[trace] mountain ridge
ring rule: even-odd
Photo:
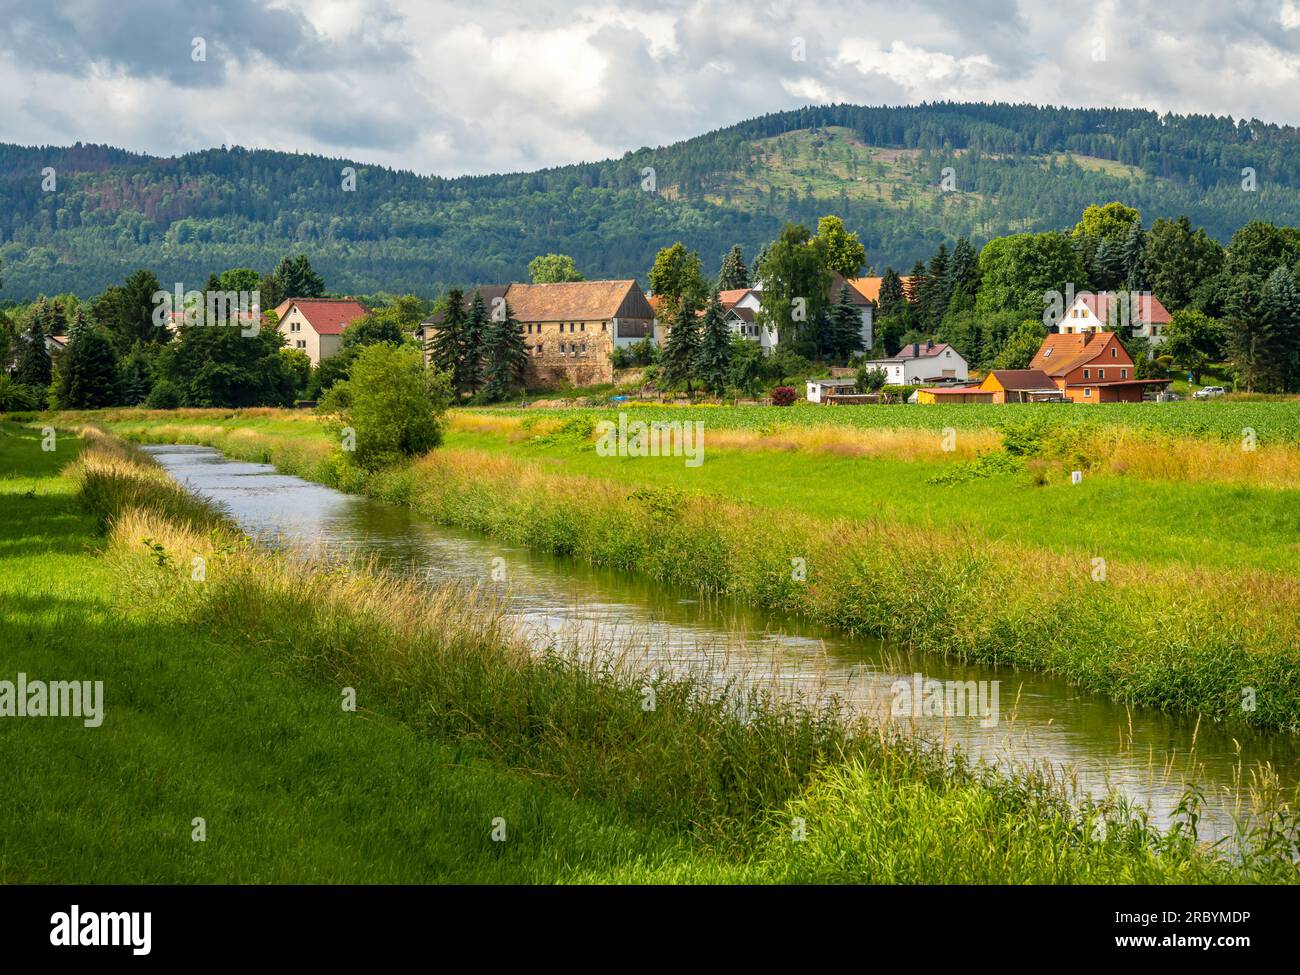
[[[823,213],[838,212],[862,237],[877,272],[887,264],[901,270],[958,235],[981,241],[1007,232],[1069,228],[1085,205],[1117,199],[1142,210],[1145,222],[1185,214],[1221,241],[1250,219],[1300,224],[1300,129],[1280,124],[1135,109],[1075,109],[992,103],[942,103],[892,107],[827,105],[770,113],[657,148],[642,147],[609,159],[492,175],[430,176],[334,156],[231,146],[163,157],[100,144],[32,148],[0,143],[0,300],[23,300],[40,293],[92,294],[140,265],[154,269],[163,280],[198,281],[230,265],[268,270],[286,253],[306,252],[337,293],[405,292],[431,295],[453,284],[523,278],[529,258],[548,251],[571,253],[588,276],[644,278],[657,249],[678,239],[699,251],[710,271],[734,242],[751,255],[789,219],[810,223]],[[53,165],[59,187],[41,191],[41,169]],[[342,189],[342,167],[356,170],[356,191]],[[642,190],[647,167],[654,169],[654,192]],[[1243,187],[1247,167],[1258,181],[1252,191]],[[942,175],[953,170],[953,189],[941,190]]]

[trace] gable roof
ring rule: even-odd
[[[358,302],[352,299],[308,299],[288,298],[276,308],[277,320],[281,322],[292,307],[296,306],[306,321],[318,334],[325,335],[341,334],[348,324],[369,314],[368,310]]]
[[[1004,390],[1025,392],[1034,391],[1057,391],[1058,387],[1049,375],[1041,370],[1032,368],[1023,370],[992,370],[986,378],[995,378]]]
[[[878,303],[880,291],[884,280],[883,276],[867,276],[849,279],[849,284],[870,302]],[[913,300],[911,285],[911,276],[900,276],[905,296],[909,300]]]
[[[1169,323],[1172,319],[1170,313],[1154,295],[1149,293],[1134,293],[1131,312],[1132,320],[1129,324],[1144,325]],[[1097,293],[1081,293],[1076,296],[1075,304],[1083,303],[1101,322],[1108,322],[1112,309],[1122,312],[1129,299],[1126,292],[1123,302],[1119,292],[1099,292]]]
[[[578,320],[606,320],[621,316],[620,312],[642,312],[622,316],[634,318],[653,318],[654,311],[634,279],[570,282],[543,284],[510,284],[507,296],[514,318],[521,322],[540,322]]]
[[[490,314],[495,298],[506,298],[511,285],[477,285],[463,291],[462,302],[462,309],[467,311],[471,308],[476,291],[481,293],[485,304]],[[426,327],[436,327],[442,324],[446,316],[446,310],[442,309],[437,311],[421,322],[418,331]]]
[[[884,359],[872,361],[894,363],[932,357],[941,355],[944,351],[950,349],[960,357],[959,352],[947,343],[932,343],[928,346],[920,343],[910,343],[902,348],[896,355]]]
[[[1126,366],[1134,365],[1115,332],[1095,332],[1085,331],[1074,333],[1052,333],[1046,336],[1030,364],[1031,369],[1039,369],[1054,377],[1062,376],[1101,357],[1106,349],[1116,345],[1123,357],[1114,360],[1117,365]]]

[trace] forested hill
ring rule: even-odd
[[[618,160],[577,164],[530,173],[442,179],[320,156],[230,148],[161,159],[109,147],[27,148],[0,144],[0,301],[71,291],[89,297],[138,267],[152,268],[164,282],[202,283],[212,271],[240,265],[268,271],[287,253],[306,252],[333,292],[435,294],[450,284],[521,279],[532,256],[553,251],[571,254],[587,276],[644,277],[658,248],[679,239],[700,252],[710,270],[737,241],[750,256],[790,219],[809,223],[832,211],[861,235],[873,267],[908,268],[942,241],[968,234],[977,242],[1008,232],[1071,227],[1087,204],[1118,200],[1140,209],[1145,223],[1185,214],[1223,242],[1250,219],[1300,225],[1300,131],[1292,127],[1203,116],[1161,116],[1149,111],[944,103],[900,108],[825,106],[771,114],[667,147],[630,151]],[[343,191],[343,168],[356,169],[355,191]],[[42,189],[44,168],[54,168],[55,189]],[[1254,190],[1242,186],[1246,168],[1254,171]],[[647,167],[655,170],[653,191],[645,189]]]

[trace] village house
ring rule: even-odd
[[[878,307],[881,288],[884,280],[883,276],[864,276],[856,278],[849,279],[849,284],[854,288],[867,300]],[[903,288],[904,296],[908,301],[915,303],[917,299],[911,276],[900,276],[900,282]]]
[[[282,302],[275,310],[278,320],[277,329],[285,336],[288,348],[305,351],[315,367],[322,361],[339,352],[343,330],[350,324],[366,316],[368,312],[364,306],[352,299],[313,299],[291,298]]]
[[[1133,360],[1121,342],[1118,333],[1086,329],[1078,332],[1048,334],[1030,364],[1030,370],[1039,370],[1052,379],[1067,400],[1083,403],[1110,402],[1142,402],[1145,387],[1167,385],[1169,380],[1144,380],[1136,378]]]
[[[761,283],[753,287],[719,292],[719,299],[729,328],[733,334],[758,343],[766,354],[771,354],[780,342],[776,327],[761,323],[762,293]],[[868,299],[849,281],[838,274],[833,274],[827,293],[827,301],[831,307],[838,301],[841,288],[847,285],[850,299],[858,311],[863,350],[869,350],[873,347],[874,303]],[[671,320],[661,320],[656,331],[656,339],[660,345],[664,344],[671,329]]]
[[[483,298],[486,311],[490,317],[506,298],[510,285],[478,285],[472,288],[464,289],[462,295],[462,309],[467,315],[470,310],[476,293],[480,293]],[[426,365],[431,361],[431,343],[435,333],[445,319],[446,315],[445,309],[440,309],[422,322],[414,331],[414,335],[424,351]]]
[[[912,385],[943,380],[966,381],[969,377],[968,363],[958,351],[946,343],[925,342],[906,345],[896,356],[864,362],[865,368],[885,372],[887,385]]]
[[[819,404],[827,402],[837,395],[856,394],[856,379],[847,378],[825,378],[806,381],[806,397],[809,402]]]
[[[630,346],[655,336],[655,311],[634,279],[619,280],[480,286],[489,315],[508,306],[524,337],[528,358],[524,382],[531,388],[551,388],[567,384],[578,386],[613,381],[612,349]],[[437,315],[423,322],[416,333],[424,344],[426,354],[443,316]],[[473,301],[472,290],[465,295],[466,310]]]
[[[1159,300],[1150,293],[1128,292],[1080,293],[1064,312],[1057,330],[1062,334],[1131,329],[1131,334],[1148,338],[1154,346],[1165,342],[1165,329],[1171,321],[1171,315]]]

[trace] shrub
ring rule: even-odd
[[[183,397],[180,387],[173,381],[166,379],[162,379],[155,384],[145,402],[149,409],[175,409],[181,406]]]
[[[34,411],[39,410],[44,406],[42,390],[37,388],[18,383],[8,376],[0,374],[0,412]]]
[[[351,456],[356,465],[370,471],[428,452],[442,442],[442,417],[451,399],[450,379],[445,373],[425,368],[419,349],[381,344],[365,346],[353,361],[348,380],[333,385],[321,405],[321,411],[337,416],[341,426],[351,428],[356,437]]]
[[[773,405],[780,406],[790,406],[794,404],[798,397],[797,392],[793,387],[787,386],[780,386],[774,388],[771,392],[771,400]]]

